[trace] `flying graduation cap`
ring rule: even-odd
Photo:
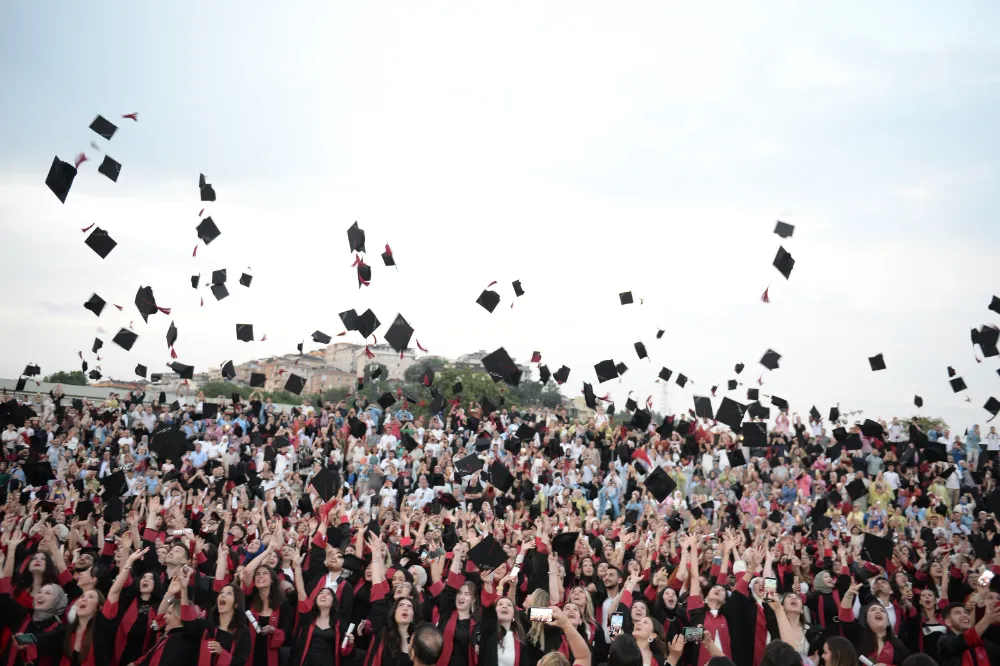
[[[694,396],[695,412],[699,418],[711,419],[715,419],[711,398],[706,396]]]
[[[886,365],[884,361],[883,355],[884,354],[880,353],[876,355],[868,358],[869,363],[872,371],[880,371],[886,369]]]
[[[212,284],[224,284],[227,280],[227,269],[223,269],[215,270],[212,274]]]
[[[356,220],[347,232],[351,252],[356,252],[365,253],[365,232],[361,229]]]
[[[114,337],[111,342],[113,342],[127,351],[130,351],[137,339],[138,335],[126,328],[121,328],[119,332]]]
[[[482,291],[476,302],[490,313],[493,313],[500,301],[500,297],[497,292],[487,288]]]
[[[388,243],[385,246],[385,251],[381,254],[385,267],[391,267],[389,266],[395,267],[396,265],[392,251]]]
[[[557,384],[563,384],[567,381],[571,371],[572,370],[563,364],[551,377],[556,381]]]
[[[787,279],[788,279],[796,261],[792,257],[783,247],[779,247],[777,254],[773,262],[774,267]]]
[[[633,298],[631,291],[626,291],[628,292],[623,292],[619,294],[620,301],[621,305],[625,305],[634,303]]]
[[[599,362],[593,367],[599,383],[604,383],[619,376],[618,370],[613,360],[610,359]]]
[[[98,169],[98,172],[105,176],[113,182],[117,182],[117,180],[121,170],[121,164],[106,154],[101,164]]]
[[[107,257],[113,249],[117,246],[117,242],[112,239],[106,230],[96,226],[84,243],[103,259]]]
[[[364,338],[370,337],[381,324],[374,312],[369,308],[363,313],[355,318],[355,330],[362,334]]]
[[[95,293],[85,302],[84,307],[99,317],[107,303],[98,295]]]
[[[482,364],[489,373],[499,376],[508,384],[512,386],[519,385],[522,373],[521,369],[517,366],[506,350],[502,346],[482,359]]]
[[[759,362],[769,370],[775,370],[779,368],[779,362],[781,355],[773,350],[768,349]]]
[[[284,386],[284,390],[296,395],[300,395],[305,386],[305,379],[295,374],[290,374]]]
[[[250,288],[253,276],[246,273],[242,273],[239,280],[239,284],[245,287]]]
[[[206,246],[220,236],[221,232],[210,216],[203,219],[196,228],[198,238],[205,243]]]
[[[522,287],[520,280],[516,280],[512,282],[512,286],[516,296],[519,297],[523,296],[525,292]]]
[[[211,184],[207,183],[206,178],[203,174],[199,174],[199,178],[200,200],[203,202],[207,201],[212,202],[216,201],[216,194]],[[205,241],[207,246],[209,241]]]
[[[328,344],[332,341],[332,337],[318,330],[312,334],[312,338],[314,342],[322,344]]]
[[[245,342],[250,342],[254,340],[253,325],[249,324],[236,324],[236,336],[238,340]]]
[[[640,359],[649,358],[645,347],[642,342],[635,342],[634,345],[637,354]]]
[[[166,340],[168,348],[172,348],[176,342],[178,338],[178,331],[176,327],[174,322],[172,321],[168,329],[166,336]]]
[[[90,125],[90,129],[102,137],[107,140],[111,140],[118,128],[112,123],[99,114]]]
[[[790,238],[793,234],[794,230],[794,226],[790,224],[781,221],[777,221],[774,231],[775,234],[782,238]]]
[[[236,373],[233,362],[229,360],[222,365],[221,372],[222,376],[230,380],[236,378]],[[250,386],[253,386],[252,382]]]
[[[401,313],[397,316],[388,330],[386,331],[384,336],[386,340],[393,349],[401,354],[405,351],[413,334],[413,330]]]
[[[66,198],[77,174],[77,168],[72,164],[63,161],[57,156],[55,156],[45,181],[46,185],[60,201],[61,203],[65,203]]]

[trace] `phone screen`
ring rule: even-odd
[[[701,627],[684,627],[684,642],[698,642],[702,641],[704,633],[704,629]]]
[[[990,570],[984,570],[980,576],[978,580],[979,584],[985,587],[989,586],[991,582],[994,577],[994,573]]]
[[[621,613],[615,613],[611,615],[609,626],[609,633],[612,638],[621,634],[623,629],[624,615]]]
[[[529,617],[530,621],[551,622],[553,617],[551,608],[544,607],[546,608],[529,608]]]
[[[775,598],[777,589],[777,582],[775,578],[766,578],[764,581],[764,599],[769,602]]]
[[[520,571],[520,567],[518,566],[513,566],[510,572],[510,575],[512,579],[516,579],[518,576]]]

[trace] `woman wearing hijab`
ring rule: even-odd
[[[68,602],[68,597],[60,586],[52,583],[43,585],[32,598],[32,610],[26,609],[13,598],[11,581],[9,577],[0,578],[0,622],[9,629],[10,633],[5,632],[4,640],[0,647],[0,665],[5,666],[20,666],[24,661],[13,639],[13,635],[22,633],[39,634],[51,631],[60,625],[59,619],[65,610]]]

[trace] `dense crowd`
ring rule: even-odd
[[[923,432],[916,422],[823,423],[818,414],[804,422],[782,410],[770,426],[749,422],[733,427],[683,414],[655,423],[638,405],[616,420],[599,405],[592,419],[573,418],[564,410],[512,406],[485,413],[477,402],[449,404],[439,414],[417,417],[364,400],[282,409],[255,394],[248,400],[198,397],[179,403],[136,391],[97,403],[67,398],[57,389],[48,394],[4,395],[0,406],[4,460],[0,478],[3,505],[0,658],[5,666],[36,663],[46,666],[245,666],[531,666],[594,666],[816,665],[1000,665],[1000,537],[997,533],[996,432]]]

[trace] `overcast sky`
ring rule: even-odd
[[[864,409],[867,417],[910,416],[915,393],[924,397],[924,414],[945,416],[956,430],[989,418],[981,406],[1000,390],[996,358],[975,364],[968,329],[1000,319],[986,307],[1000,288],[998,206],[999,7],[992,2],[840,2],[822,11],[796,3],[610,3],[588,2],[282,3],[222,0],[210,3],[21,2],[0,4],[0,128],[0,258],[5,284],[0,293],[0,376],[13,377],[31,360],[49,372],[76,368],[97,335],[105,341],[104,373],[127,379],[138,361],[158,372],[169,360],[164,336],[172,319],[179,329],[178,354],[197,370],[290,351],[315,330],[339,333],[338,311],[371,307],[386,326],[401,311],[431,353],[448,356],[503,345],[520,361],[539,349],[550,368],[572,367],[566,395],[577,395],[600,359],[622,360],[631,368],[622,380],[594,387],[599,395],[663,398],[655,373],[664,365],[696,383],[668,389],[672,412],[732,377],[736,361],[748,365],[740,379],[755,387],[767,348],[783,354],[780,370],[765,374],[763,390],[789,399],[795,411]],[[43,185],[53,155],[69,160],[82,149],[89,155],[64,206]],[[219,198],[207,207],[223,235],[195,257],[199,172],[204,172]],[[345,233],[355,219],[366,231],[373,284],[359,291]],[[219,303],[188,280],[224,267],[232,274],[231,297]],[[104,261],[86,247],[80,229],[96,221],[120,243]],[[174,310],[142,322],[132,302],[139,285],[152,285],[159,303]],[[123,121],[110,144],[87,128],[97,113],[113,119],[138,110],[140,122]],[[93,139],[124,165],[117,185],[98,174]],[[109,344],[114,332],[133,321],[140,338],[130,354]],[[504,300],[491,316],[474,302],[493,279]],[[797,260],[789,282],[770,265],[781,243]],[[107,308],[99,320],[81,306],[93,291],[126,309]],[[972,403],[951,392],[945,368],[951,364],[966,379]],[[236,323],[249,323],[267,342],[237,342]],[[796,225],[794,237],[784,241],[771,233],[777,218]],[[872,374],[866,357],[882,352],[889,369]],[[378,255],[389,242],[399,270],[384,268]],[[644,341],[652,361],[638,361],[632,343]],[[234,281],[248,266],[255,278],[249,290]],[[633,291],[637,304],[620,307],[618,292]],[[527,292],[511,309],[515,278]],[[758,300],[770,283],[771,304]]]

